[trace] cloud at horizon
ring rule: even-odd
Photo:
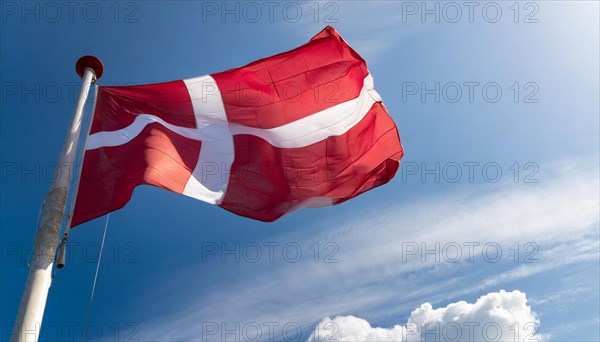
[[[468,303],[464,301],[448,304],[447,306],[434,309],[428,301],[412,311],[406,323],[387,328],[374,327],[366,320],[353,316],[338,316],[333,319],[327,317],[322,320],[308,338],[308,342],[341,341],[391,341],[400,342],[459,341],[520,341],[533,339],[537,341],[545,341],[547,337],[538,333],[540,321],[527,302],[526,294],[517,290],[510,292],[502,290],[483,295],[474,303]]]

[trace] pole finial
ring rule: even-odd
[[[87,55],[78,59],[75,67],[76,71],[80,78],[82,78],[86,68],[89,68],[93,70],[95,74],[95,78],[98,79],[102,76],[104,69],[103,64],[96,56]]]

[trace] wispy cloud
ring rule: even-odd
[[[173,297],[171,310],[155,320],[142,324],[141,332],[157,340],[176,340],[197,339],[207,333],[205,322],[216,323],[278,322],[280,328],[290,321],[301,326],[305,339],[312,325],[325,317],[354,314],[377,321],[388,320],[426,301],[435,304],[499,288],[504,284],[576,263],[598,259],[597,239],[599,200],[598,161],[593,157],[562,161],[540,168],[554,171],[543,176],[538,184],[506,184],[483,185],[471,191],[454,191],[432,198],[425,198],[415,203],[383,206],[372,210],[369,217],[354,215],[336,223],[325,222],[309,231],[320,231],[317,237],[308,237],[300,231],[277,237],[278,242],[292,241],[307,247],[313,241],[334,241],[340,250],[335,254],[336,263],[315,262],[310,257],[294,263],[286,262],[224,265],[220,274],[212,277],[202,274],[196,279],[189,276],[189,270],[184,270],[160,291],[183,293]],[[194,288],[208,280],[214,282],[209,291]],[[462,254],[458,260],[449,246],[460,247]],[[498,247],[504,253],[499,259],[494,252]],[[514,254],[515,247],[521,252]]]

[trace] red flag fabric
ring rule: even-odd
[[[263,221],[272,221],[299,208],[335,205],[389,181],[396,174],[403,151],[396,126],[383,106],[365,62],[340,36],[333,28],[327,27],[307,43],[293,50],[257,61],[240,68],[185,80],[139,86],[99,87],[90,132],[86,142],[82,169],[71,226],[77,225],[123,207],[130,199],[136,186],[144,184],[156,186],[213,204],[239,215]]]

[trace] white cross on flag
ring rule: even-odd
[[[263,221],[273,221],[285,214],[303,207],[317,207],[337,204],[387,182],[396,174],[403,151],[397,129],[382,103],[365,62],[331,27],[327,27],[307,43],[293,50],[257,61],[240,68],[185,80],[138,86],[99,86],[90,132],[86,140],[84,158],[71,226],[77,225],[123,207],[129,200],[136,186],[144,184],[156,186],[216,205],[239,215]]]

